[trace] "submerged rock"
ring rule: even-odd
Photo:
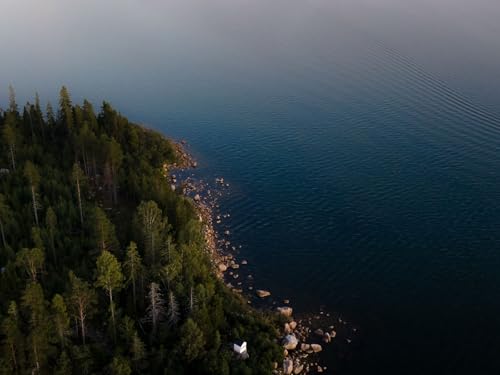
[[[320,329],[316,329],[314,332],[315,334],[319,336],[323,336],[324,335],[324,331],[323,330],[319,328]]]
[[[270,296],[272,294],[268,291],[266,290],[262,290],[258,289],[260,290],[256,290],[256,293],[258,297],[263,298]]]

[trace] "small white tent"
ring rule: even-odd
[[[247,342],[245,341],[238,341],[233,344],[233,349],[235,353],[239,354],[243,354],[247,352]]]

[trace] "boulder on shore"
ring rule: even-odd
[[[227,271],[227,267],[224,263],[220,263],[218,266],[219,271],[223,272]]]
[[[285,359],[283,362],[283,370],[285,375],[288,375],[292,374],[293,368],[293,361],[290,359]]]
[[[197,202],[201,200],[201,198],[199,194],[196,194],[194,197],[194,201],[196,201]]]
[[[293,373],[293,374],[297,375],[301,373],[304,368],[304,365],[300,364],[296,364],[298,365],[294,368]]]
[[[282,342],[282,346],[287,350],[293,350],[297,347],[298,343],[298,339],[292,334],[290,334],[285,336]]]
[[[283,307],[277,307],[277,309],[276,310],[282,315],[286,317],[291,317],[293,312],[293,309],[291,307],[285,306]]]
[[[258,297],[263,298],[270,296],[272,294],[268,291],[266,290],[262,290],[258,289],[260,290],[256,290],[256,293]]]
[[[311,348],[313,351],[313,352],[317,353],[322,351],[322,346],[318,344],[311,344]]]
[[[289,328],[290,326],[291,330],[295,330],[295,329],[297,326],[297,322],[293,321],[292,320],[289,324]]]

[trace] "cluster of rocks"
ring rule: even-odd
[[[207,250],[217,276],[226,281],[226,285],[236,293],[243,293],[243,285],[244,281],[251,283],[246,285],[249,291],[253,291],[253,276],[249,274],[241,278],[240,267],[248,264],[247,260],[236,261],[235,254],[236,247],[230,241],[231,232],[226,227],[219,231],[215,230],[214,223],[221,226],[224,219],[231,217],[229,213],[213,215],[215,211],[220,209],[216,199],[222,195],[222,189],[209,189],[208,184],[195,180],[190,177],[183,180],[174,174],[170,178],[172,189],[177,190],[178,179],[183,194],[191,196],[199,211],[200,221],[204,223],[204,234]],[[293,320],[293,308],[289,306],[278,306],[275,311],[288,320],[284,325],[281,340],[285,358],[281,366],[275,362],[273,373],[290,375],[291,374],[323,373],[327,368],[319,364],[317,356],[323,349],[322,345],[329,344],[336,338],[337,334],[335,327],[331,325],[324,329],[320,328],[312,329],[320,319],[319,315],[303,319]],[[180,148],[182,166],[176,168],[183,168],[196,167],[196,162]],[[254,291],[259,300],[277,303],[272,299],[270,290],[258,289]],[[216,185],[224,188],[229,186],[222,176],[215,179]],[[164,166],[164,173],[168,176],[169,170],[168,166]],[[289,301],[284,299],[283,304],[288,305]]]
[[[328,329],[317,329],[313,331],[310,327],[310,321],[301,319],[297,320],[293,320],[293,309],[289,306],[280,306],[276,308],[277,312],[288,319],[283,328],[283,336],[281,340],[285,358],[281,369],[276,362],[274,372],[276,374],[283,374],[287,375],[294,374],[306,374],[311,372],[322,373],[327,370],[327,367],[322,366],[318,363],[316,354],[323,351],[323,347],[318,341],[328,344],[335,338],[337,334],[333,326]]]

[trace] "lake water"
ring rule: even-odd
[[[97,103],[105,97],[124,114],[175,137],[187,139],[200,164],[200,174],[207,177],[224,176],[232,187],[222,206],[231,216],[232,241],[243,246],[240,255],[248,260],[257,286],[271,289],[274,295],[289,298],[298,312],[316,311],[321,305],[359,327],[346,358],[340,358],[337,345],[329,346],[323,359],[337,374],[392,374],[500,374],[500,134],[500,3],[492,0],[426,0],[234,1],[125,1],[47,2],[2,0],[0,87],[15,84],[20,102],[30,99],[34,90],[55,102],[59,85],[67,84],[76,102],[85,96]]]

